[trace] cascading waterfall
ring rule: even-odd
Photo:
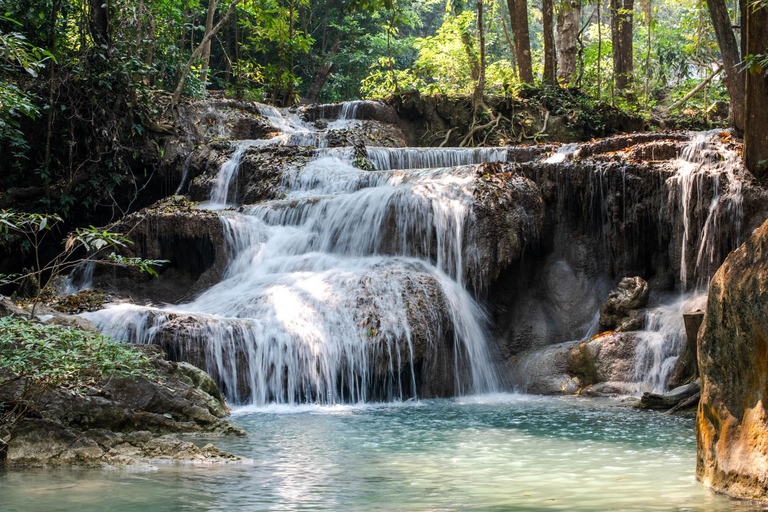
[[[213,183],[211,192],[210,201],[205,207],[214,209],[226,207],[228,203],[229,193],[233,180],[236,180],[239,167],[242,157],[246,149],[256,144],[256,141],[245,140],[247,141],[239,141],[236,145],[235,150],[230,159],[223,164]]]
[[[735,174],[739,157],[735,151],[727,150],[718,141],[721,131],[711,131],[695,135],[684,150],[678,162],[679,169],[676,175],[670,178],[670,204],[678,203],[682,216],[683,237],[680,258],[680,281],[684,289],[688,288],[692,280],[694,286],[705,289],[708,285],[708,278],[712,275],[713,265],[719,264],[718,251],[723,241],[717,236],[726,233],[732,237],[734,248],[740,244],[739,235],[743,221],[742,194],[742,182]],[[694,225],[694,219],[702,217],[695,214],[697,210],[708,212],[702,224]],[[694,233],[698,234],[698,247],[694,246]],[[711,196],[707,195],[707,183],[711,183]],[[720,182],[725,177],[725,183]]]
[[[188,303],[160,308],[123,304],[85,315],[109,335],[138,343],[162,344],[172,338],[180,356],[203,361],[234,403],[328,403],[407,399],[418,396],[417,383],[424,368],[415,362],[419,357],[451,360],[456,394],[494,391],[498,384],[485,335],[486,314],[461,284],[473,262],[472,238],[465,229],[472,216],[474,167],[451,167],[427,170],[362,171],[352,166],[348,159],[323,153],[303,168],[285,172],[286,197],[221,213],[231,260],[221,282]],[[219,209],[227,204],[229,188],[245,149],[254,141],[243,141],[218,174],[208,209]],[[449,348],[438,346],[438,341],[449,337]]]
[[[683,318],[685,313],[706,309],[707,297],[706,293],[691,293],[682,295],[668,303],[649,309],[646,313],[646,326],[644,330],[639,332],[635,352],[635,377],[638,384],[638,391],[648,391],[662,394],[666,390],[670,375],[685,344],[686,334]]]
[[[508,148],[386,148],[372,147],[367,149],[369,159],[377,170],[400,169],[417,169],[454,167],[466,165],[477,164],[484,162],[508,161]]]

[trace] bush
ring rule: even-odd
[[[18,316],[8,316],[0,320],[0,388],[5,396],[0,401],[0,459],[3,452],[6,437],[12,426],[20,420],[31,415],[40,415],[39,404],[43,396],[55,389],[63,389],[75,394],[83,395],[87,389],[97,385],[106,378],[121,377],[152,377],[152,359],[135,347],[109,339],[99,334],[78,329],[44,324]]]
[[[45,324],[15,316],[0,318],[0,386],[24,378],[46,387],[63,387],[79,395],[106,377],[150,376],[151,372],[151,360],[145,353],[134,347],[91,332],[78,329]]]

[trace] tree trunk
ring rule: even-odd
[[[200,57],[203,52],[203,47],[210,42],[219,30],[225,25],[237,6],[243,0],[234,0],[230,5],[224,16],[203,39],[200,44],[193,52],[186,64],[178,80],[170,106],[175,107],[179,103],[187,76],[188,76],[195,61]]]
[[[611,0],[610,4],[611,12],[611,32],[613,51],[613,66],[615,87],[620,94],[632,84],[632,75],[634,70],[633,61],[633,16],[634,0]]]
[[[471,36],[467,30],[464,30],[461,34],[461,41],[467,55],[468,62],[470,69],[470,76],[473,81],[477,81],[479,78],[479,66],[478,59],[473,46],[473,42]]]
[[[747,168],[757,177],[763,179],[768,177],[768,126],[766,122],[768,115],[768,69],[757,68],[746,73],[746,88],[744,142],[744,157]],[[768,6],[764,5],[746,8],[746,44],[745,55],[765,55],[768,49]]]
[[[723,60],[724,70],[724,81],[729,93],[733,124],[739,131],[744,130],[745,124],[745,115],[744,111],[745,99],[745,84],[744,75],[737,69],[741,58],[736,38],[734,34],[725,0],[706,0]],[[748,12],[749,8],[744,11]]]
[[[505,39],[509,49],[511,58],[510,58],[513,70],[515,75],[519,75],[517,68],[517,61],[515,48],[506,20],[505,10],[503,1],[500,5],[500,11],[503,31],[504,33]]]
[[[312,80],[307,90],[305,98],[307,101],[314,103],[318,102],[321,93],[331,74],[335,71],[336,65],[328,62],[325,62],[313,73]]]
[[[554,17],[553,0],[542,0],[543,37],[544,47],[544,59],[543,82],[550,84],[557,84],[557,65],[554,34]]]
[[[95,45],[110,47],[111,43],[109,28],[109,4],[108,0],[90,0],[91,14],[91,30]]]
[[[477,27],[479,38],[480,54],[477,85],[476,85],[473,96],[473,104],[475,109],[484,102],[484,92],[486,80],[485,70],[486,68],[486,45],[484,25],[484,17],[483,0],[478,0],[476,5],[477,7]]]
[[[564,83],[571,83],[576,75],[576,66],[578,47],[579,26],[581,13],[581,1],[577,0],[570,2],[560,2],[557,11],[556,43],[557,55],[557,75],[559,80]]]
[[[532,61],[530,47],[530,39],[528,23],[527,0],[507,0],[516,52],[521,82],[532,84],[533,80]]]
[[[203,48],[202,53],[202,65],[201,80],[203,83],[207,82],[211,49],[211,42],[212,38],[209,37]],[[205,29],[205,37],[213,30],[213,21],[216,8],[216,0],[209,0]]]

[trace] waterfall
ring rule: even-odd
[[[464,275],[477,265],[477,252],[470,229],[476,166],[452,166],[423,170],[363,171],[352,166],[347,153],[322,152],[306,166],[284,173],[285,198],[242,207],[238,212],[228,211],[220,213],[230,261],[221,281],[188,303],[153,308],[120,303],[86,316],[112,337],[138,343],[155,343],[173,352],[177,358],[198,362],[216,378],[230,401],[260,405],[271,403],[332,403],[414,399],[426,379],[447,379],[454,394],[489,392],[498,389],[497,378],[486,335],[488,316],[463,286]],[[220,171],[207,208],[216,209],[225,204],[243,152],[254,141],[242,141]],[[431,162],[476,161],[483,157],[503,159],[504,151],[442,150],[443,157],[433,156]]]
[[[680,250],[680,280],[685,290],[693,280],[695,286],[707,288],[709,278],[721,260],[719,256],[731,246],[738,247],[743,217],[742,179],[737,176],[739,156],[735,151],[725,149],[719,141],[721,131],[711,131],[694,135],[677,162],[678,172],[668,180],[672,207],[677,204],[682,215],[683,238]],[[706,216],[698,215],[698,211],[707,211]]]
[[[184,163],[183,172],[182,178],[179,185],[173,194],[177,195],[181,194],[186,193],[189,186],[190,176],[190,170],[191,164],[194,154],[192,151],[186,158]]]
[[[683,318],[685,313],[706,309],[707,293],[694,293],[683,295],[666,304],[651,308],[646,313],[646,328],[638,333],[637,344],[635,351],[635,378],[639,385],[639,391],[649,391],[657,393],[662,393],[666,391],[669,380],[670,374],[685,344],[686,334]]]
[[[369,159],[377,170],[441,168],[452,167],[490,162],[506,161],[508,157],[508,148],[389,148],[371,147],[367,149]]]
[[[210,201],[207,206],[213,209],[217,208],[226,207],[228,203],[229,192],[232,185],[232,181],[236,179],[242,157],[246,149],[256,144],[256,141],[245,140],[236,142],[235,150],[231,157],[222,166],[214,181],[211,193]]]

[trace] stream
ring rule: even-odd
[[[417,511],[753,511],[766,509],[713,494],[694,480],[695,444],[693,418],[636,411],[612,399],[552,398],[506,394],[496,394],[462,398],[362,405],[247,406],[236,410],[232,420],[251,434],[244,438],[212,440],[221,448],[253,459],[253,464],[209,466],[159,466],[154,470],[31,470],[0,473],[0,510],[5,512],[186,511],[412,510]]]

